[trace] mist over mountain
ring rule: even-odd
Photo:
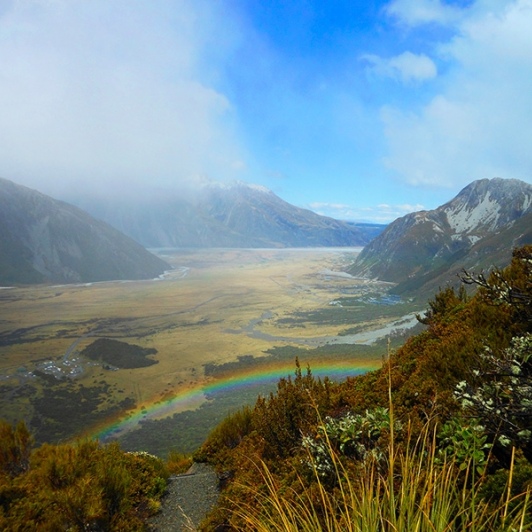
[[[352,274],[398,283],[393,292],[398,293],[408,293],[423,289],[436,290],[464,268],[478,270],[502,265],[508,262],[514,248],[532,242],[532,186],[519,180],[495,178],[474,181],[462,190],[455,198],[434,210],[411,213],[394,221],[363,250],[350,270]]]
[[[136,242],[102,221],[97,220],[78,208],[7,180],[0,178],[0,285],[52,282],[62,283],[154,278],[170,268],[168,264],[149,252]]]
[[[355,224],[319,215],[309,210],[296,207],[286,202],[264,187],[240,182],[222,183],[204,180],[191,188],[139,196],[123,194],[105,198],[84,195],[69,200],[118,229],[146,247],[313,247],[336,246],[364,246],[385,227],[377,224]]]

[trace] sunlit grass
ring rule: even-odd
[[[333,478],[324,479],[314,455],[309,451],[305,461],[312,471],[311,480],[297,473],[297,482],[286,488],[264,462],[252,465],[260,469],[261,486],[240,486],[244,496],[232,501],[235,529],[260,532],[274,531],[325,532],[514,532],[530,530],[529,516],[532,509],[529,490],[517,496],[511,495],[514,467],[513,456],[506,488],[499,502],[486,502],[481,493],[485,480],[472,459],[465,462],[457,456],[448,456],[439,452],[436,439],[437,424],[428,422],[416,437],[409,427],[403,440],[399,441],[394,431],[395,423],[390,383],[389,389],[390,435],[383,459],[368,452],[367,459],[355,461],[339,455],[325,430],[321,431],[332,463]]]
[[[333,491],[326,486],[315,468],[314,484],[310,490],[303,478],[299,477],[299,486],[283,492],[278,481],[266,465],[262,464],[263,489],[247,488],[255,502],[251,504],[238,502],[236,513],[239,530],[265,531],[390,532],[508,532],[529,530],[525,519],[531,508],[529,491],[516,498],[510,497],[510,485],[499,504],[489,505],[480,495],[483,478],[474,479],[472,463],[462,472],[453,459],[439,463],[430,430],[426,429],[418,441],[408,443],[407,449],[394,449],[392,441],[388,450],[388,467],[385,472],[373,459],[362,464],[355,477],[335,454],[331,447],[338,487]]]

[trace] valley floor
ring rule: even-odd
[[[414,311],[420,311],[407,301],[392,301],[385,297],[389,284],[354,278],[344,273],[359,249],[309,249],[253,250],[249,249],[157,250],[175,268],[158,280],[121,282],[13,288],[0,291],[0,416],[12,421],[24,418],[40,441],[56,441],[81,434],[106,438],[127,432],[150,420],[164,419],[208,404],[217,385],[228,382],[230,372],[234,380],[264,376],[267,362],[270,380],[262,378],[262,385],[274,386],[277,379],[293,373],[295,356],[307,358],[313,369],[324,374],[340,367],[344,371],[363,371],[380,365],[383,350],[363,350],[378,339],[415,325]],[[83,350],[102,337],[157,351],[148,357],[157,363],[144,367],[122,368],[82,356]],[[313,353],[314,348],[330,349],[325,361],[322,353]]]

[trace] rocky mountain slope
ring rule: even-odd
[[[0,179],[0,285],[25,284],[48,282],[88,282],[108,280],[154,278],[170,268],[168,264],[146,250],[140,245],[105,223],[95,219],[80,209],[4,179]]]
[[[321,216],[311,211],[296,207],[286,202],[264,187],[237,182],[229,184],[205,181],[192,190],[169,192],[147,196],[142,198],[123,196],[110,199],[85,197],[69,199],[96,217],[104,220],[146,247],[288,247],[359,246],[366,245],[384,226],[358,225]]]
[[[532,186],[519,180],[495,178],[476,181],[467,186],[452,200],[434,210],[411,213],[396,220],[363,250],[350,270],[352,274],[398,283],[393,292],[407,293],[422,289],[436,289],[464,268],[477,270],[507,263],[514,248],[532,242]]]

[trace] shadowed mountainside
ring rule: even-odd
[[[7,180],[0,178],[0,285],[27,284],[48,282],[61,283],[154,278],[170,268],[168,264],[149,252],[140,245],[107,224],[92,217],[78,208]]]

